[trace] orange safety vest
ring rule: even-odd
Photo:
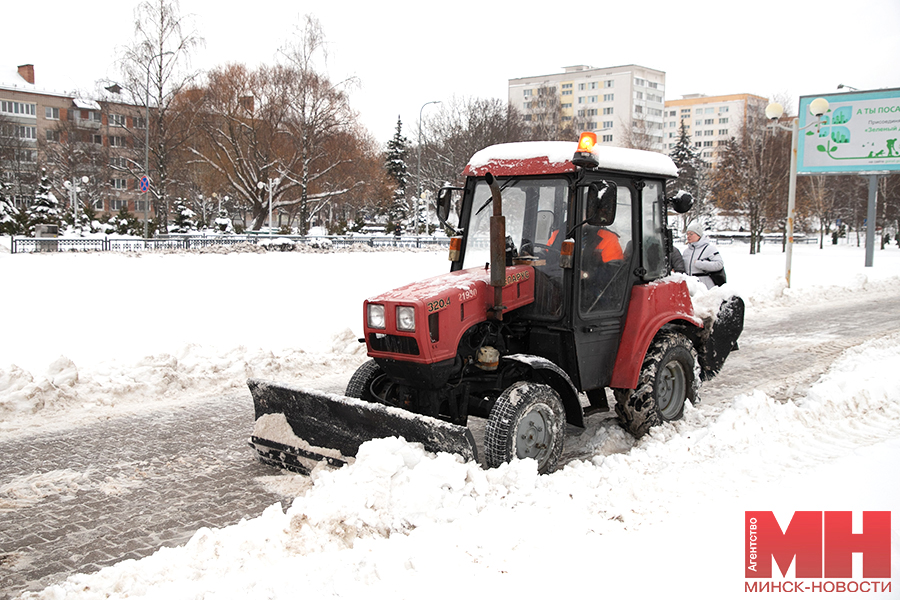
[[[621,246],[618,240],[618,235],[613,232],[606,229],[598,229],[597,234],[600,240],[595,248],[600,252],[602,262],[608,262],[616,260],[624,260],[624,255]]]

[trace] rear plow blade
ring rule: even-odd
[[[254,403],[256,423],[250,443],[259,453],[260,461],[307,475],[316,462],[324,461],[333,466],[341,466],[347,463],[347,457],[355,457],[361,444],[369,440],[387,437],[402,437],[410,442],[420,442],[428,452],[445,452],[457,454],[467,461],[477,460],[475,440],[467,428],[430,417],[416,414],[397,408],[339,395],[300,389],[287,384],[249,378],[248,383]]]
[[[701,379],[706,380],[713,378],[721,369],[726,359],[731,352],[738,349],[738,340],[743,330],[745,307],[743,300],[738,296],[731,296],[720,305],[715,321],[706,328],[701,352],[703,356]]]

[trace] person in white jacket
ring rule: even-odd
[[[704,228],[696,218],[686,227],[686,233],[688,244],[683,253],[686,274],[696,276],[710,289],[716,285],[708,273],[724,270],[724,262],[717,248],[706,235]]]

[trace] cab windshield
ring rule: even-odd
[[[567,209],[569,194],[569,180],[562,178],[499,178],[502,200],[502,212],[506,219],[507,244],[514,257],[534,266],[536,275],[535,285],[536,301],[532,309],[525,311],[554,318],[562,314],[562,270],[559,265],[560,247],[566,235]],[[493,213],[491,190],[482,179],[476,186],[464,251],[463,268],[482,267],[490,261],[490,218]]]

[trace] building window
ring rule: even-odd
[[[712,147],[714,143],[712,142],[714,141],[704,141],[703,143],[703,147]]]
[[[124,136],[109,136],[109,145],[112,147],[123,147],[126,145]]]
[[[720,118],[719,120],[719,124],[726,124],[730,121],[729,120],[726,116],[726,118]]]
[[[142,117],[133,117],[133,124],[134,128],[139,129],[144,129],[145,127],[145,119]]]
[[[571,95],[573,94],[573,90],[569,89],[564,89],[563,91],[562,89],[561,95]]]
[[[16,135],[19,139],[28,140],[35,140],[37,139],[35,126],[16,126]]]
[[[661,109],[655,108],[648,108],[648,113],[653,116],[662,116],[663,111]]]
[[[712,136],[714,135],[714,131],[712,130],[704,130],[704,135],[707,136]]]
[[[612,142],[613,140],[613,135],[609,134],[604,134],[602,137],[602,142]]]
[[[52,120],[59,120],[60,116],[59,108],[55,107],[45,107],[45,118]]]
[[[727,128],[725,129],[720,129],[718,133],[720,134],[718,135],[728,135],[728,130]]]
[[[590,103],[594,103],[598,102],[598,97],[597,95],[593,95],[588,97],[588,102]]]
[[[117,190],[123,190],[127,189],[127,180],[120,178],[114,178],[110,180],[110,182],[112,187]]]
[[[526,99],[527,98],[531,97],[533,93],[533,90],[529,89],[527,89],[523,91],[523,94]]]
[[[102,211],[104,208],[104,204],[102,199],[97,199],[99,200],[94,201],[93,206],[94,209]]]
[[[90,121],[99,123],[102,122],[101,113],[98,111],[88,111],[88,120]]]
[[[110,207],[112,211],[118,211],[123,209],[127,209],[127,200],[119,199],[112,199],[110,202]]]
[[[634,112],[637,113],[643,113],[643,107],[639,105],[636,105],[634,108]]]
[[[126,127],[126,118],[124,115],[116,114],[109,114],[109,126]]]
[[[149,202],[146,200],[137,200],[134,202],[135,208],[135,212],[145,212],[149,211]]]
[[[4,100],[0,102],[0,112],[11,115],[15,115],[36,116],[36,104],[8,101]]]
[[[604,94],[603,97],[604,102],[610,102],[614,101],[614,94],[610,93],[611,94]]]
[[[634,84],[637,86],[644,86],[646,82],[645,81],[644,79],[639,78],[635,78],[634,80]]]
[[[715,112],[717,110],[713,107],[707,107],[704,112],[706,113],[704,114],[711,114]]]
[[[613,121],[604,121],[603,124],[603,128],[606,129],[611,129],[613,126]]]
[[[102,145],[102,136],[99,134],[91,134],[91,143],[99,145]]]
[[[46,141],[51,142],[60,142],[60,132],[57,130],[49,130],[49,129],[45,131],[46,135]]]
[[[612,115],[613,113],[613,107],[605,107],[607,108],[603,108],[603,115]]]
[[[587,127],[587,129],[592,130],[598,129],[597,128],[597,123],[594,121],[590,121],[586,123]]]
[[[21,149],[16,151],[16,158],[18,162],[25,163],[32,163],[36,162],[37,155],[35,150],[25,149]]]
[[[719,112],[722,113],[728,113],[729,111],[729,107],[727,106],[722,106],[724,107],[720,107]]]
[[[647,82],[647,87],[649,87],[653,89],[658,89],[658,83],[654,82]]]
[[[604,81],[604,88],[613,88],[614,86],[614,80],[608,80]]]
[[[563,103],[562,105],[561,103],[561,108],[566,109],[571,109],[573,105],[571,104],[573,103]]]
[[[578,103],[581,104],[585,103],[585,97],[583,96],[579,96],[578,99]]]
[[[530,110],[532,106],[532,103],[530,102],[525,102],[523,105],[523,109],[526,110]]]
[[[561,85],[561,89],[566,90],[566,89],[570,90],[573,88],[573,84],[571,83],[564,83],[562,84]]]
[[[705,119],[704,121],[704,125],[710,125],[714,124],[715,119]]]

